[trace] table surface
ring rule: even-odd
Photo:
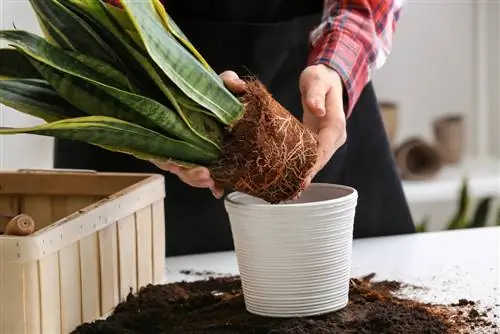
[[[425,288],[403,290],[404,294],[425,302],[440,303],[453,303],[462,298],[476,301],[484,307],[491,307],[495,313],[500,314],[500,227],[488,227],[475,229],[422,233],[411,235],[362,239],[354,241],[352,275],[357,277],[376,272],[375,280],[395,280]],[[211,272],[216,274],[212,276],[239,274],[235,252],[222,252],[166,258],[166,272],[167,282],[190,281],[206,278],[206,276],[193,274],[184,274],[180,271],[189,270],[199,273]],[[499,318],[491,319],[499,323]]]

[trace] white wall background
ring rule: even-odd
[[[462,0],[440,1],[411,0],[406,2],[396,32],[393,51],[385,66],[377,73],[374,80],[379,98],[394,100],[400,104],[400,118],[397,138],[398,142],[412,135],[423,136],[428,139],[432,138],[432,121],[435,117],[452,112],[463,114],[470,118],[474,113],[474,18],[473,1]]]
[[[14,136],[0,136],[0,169],[37,168],[48,168],[52,167],[52,138],[29,135],[16,135]],[[0,0],[0,29],[11,29],[14,23],[17,29],[28,30],[40,34],[36,19],[29,3],[27,0]],[[26,127],[41,123],[38,119],[12,110],[2,105],[0,108],[0,126],[19,127]],[[0,46],[5,47],[6,43],[2,40]]]

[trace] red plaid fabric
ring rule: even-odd
[[[311,40],[312,48],[309,60],[309,64],[325,64],[337,71],[343,80],[347,99],[345,110],[347,117],[351,114],[353,108],[366,84],[371,80],[373,72],[383,66],[392,48],[393,37],[404,0],[325,0],[324,4],[323,21],[311,34]]]

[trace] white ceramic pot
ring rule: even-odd
[[[336,311],[345,307],[348,302],[349,283],[351,270],[351,256],[354,218],[358,195],[356,190],[345,186],[314,183],[303,192],[299,200],[273,205],[251,196],[237,192],[229,194],[225,200],[225,206],[229,216],[247,311],[254,314],[272,317],[297,317],[312,316]]]

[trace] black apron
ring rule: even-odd
[[[302,120],[302,111],[298,84],[301,71],[305,68],[309,49],[308,40],[309,32],[320,23],[323,0],[262,0],[248,1],[214,0],[197,1],[191,0],[166,0],[165,5],[169,13],[198,50],[218,73],[232,69],[241,76],[256,75],[268,88],[275,98],[298,118]],[[415,232],[414,227],[383,126],[373,88],[371,83],[366,86],[347,123],[347,142],[316,177],[314,181],[347,185],[356,188],[359,194],[354,233],[356,238],[401,234]],[[193,188],[181,182],[175,175],[164,173],[151,164],[126,155],[107,151],[87,144],[63,140],[55,140],[55,168],[91,169],[99,171],[162,173],[166,179],[165,217],[166,225],[166,256],[233,250],[231,231],[223,201],[215,199],[209,190]]]

